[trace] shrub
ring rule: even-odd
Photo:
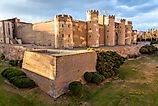
[[[25,73],[19,70],[17,70],[7,73],[6,77],[8,80],[13,77],[18,76],[25,75]]]
[[[9,73],[15,70],[15,68],[8,68],[4,69],[1,73],[2,76],[6,78],[7,78],[8,73]]]
[[[93,74],[92,81],[91,82],[96,84],[100,84],[103,80],[103,78],[100,74],[96,72],[96,73]]]
[[[23,60],[19,60],[18,62],[18,66],[21,67],[22,67]]]
[[[112,51],[97,51],[97,61],[96,70],[100,73],[106,72],[110,72],[116,68],[119,68],[121,64],[122,65],[124,62],[125,60],[126,59],[117,53]]]
[[[151,43],[151,45],[154,44],[158,44],[158,41],[151,41],[150,45]]]
[[[110,77],[108,73],[109,72],[102,72],[104,73],[100,73],[106,78],[109,78]]]
[[[81,95],[82,93],[83,85],[80,83],[82,82],[76,81],[72,82],[69,84],[69,89],[71,94],[76,95]]]
[[[5,55],[2,53],[0,56],[0,60],[5,60]]]
[[[142,46],[139,50],[140,53],[143,54],[152,54],[156,52],[158,50],[155,46],[151,45],[144,45],[146,46]]]
[[[17,66],[22,67],[22,64],[23,60],[10,60],[9,63],[11,66]]]
[[[8,81],[14,85],[19,88],[31,88],[35,86],[35,85],[34,81],[29,79],[30,78],[27,78],[26,74],[20,70],[16,68],[6,68],[8,69],[4,69],[1,74],[1,75],[7,79]]]
[[[116,75],[115,71],[112,70],[111,72],[112,76],[115,76]]]
[[[10,60],[9,63],[11,66],[18,66],[18,61],[20,60]]]
[[[86,82],[91,82],[93,75],[93,73],[91,72],[85,72],[84,74],[84,78]]]
[[[36,85],[35,84],[33,80],[31,80],[25,76],[15,76],[14,78],[13,76],[10,80],[10,82],[14,85],[19,88],[32,88]]]

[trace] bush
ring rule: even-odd
[[[154,44],[158,44],[158,41],[151,41],[150,45],[151,43],[151,45]]]
[[[33,80],[31,80],[25,76],[21,75],[23,76],[18,76],[12,77],[9,81],[14,85],[19,88],[32,88],[36,85],[35,84]]]
[[[115,68],[119,68],[124,62],[125,60],[126,59],[117,53],[112,51],[97,51],[97,61],[96,70],[100,73],[106,72],[110,72],[113,71]]]
[[[91,82],[92,81],[93,73],[91,72],[85,72],[84,74],[84,78],[86,82]]]
[[[10,60],[9,63],[11,66],[18,66],[18,61],[20,60]]]
[[[23,60],[10,60],[9,63],[11,66],[17,66],[22,67],[22,64]]]
[[[80,83],[82,82],[76,81],[72,82],[69,84],[69,89],[71,94],[76,95],[81,95],[82,93],[83,85]]]
[[[107,73],[109,72],[102,72],[104,73],[100,73],[106,78],[110,78],[109,74]]]
[[[151,45],[144,45],[146,46],[142,46],[139,50],[140,53],[143,54],[152,54],[156,52],[158,50],[155,46]]]
[[[27,78],[26,74],[20,70],[16,68],[6,68],[8,69],[4,69],[1,74],[1,75],[7,79],[8,81],[14,85],[19,88],[31,88],[35,86],[35,85],[34,81],[29,79],[30,78]]]
[[[92,81],[91,82],[96,84],[100,84],[103,80],[103,78],[100,74],[96,72],[96,73],[93,74]]]
[[[0,56],[0,60],[5,60],[5,55],[2,53]]]
[[[18,76],[25,75],[25,73],[21,71],[17,70],[7,73],[6,77],[8,80],[13,77]]]

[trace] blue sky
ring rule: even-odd
[[[142,30],[146,30],[152,28],[158,28],[158,0],[1,0],[0,5],[0,19],[12,18],[13,17],[19,17],[22,21],[31,22],[38,22],[40,21],[53,19],[53,16],[57,14],[67,14],[71,15],[76,19],[78,19],[85,20],[86,16],[86,11],[90,9],[96,9],[100,11],[100,14],[104,14],[104,11],[107,11],[108,14],[115,15],[118,19],[121,18],[126,18],[129,20],[133,21],[134,27],[134,29]]]

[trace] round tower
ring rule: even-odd
[[[125,24],[126,20],[125,19],[121,19],[119,24],[119,28],[118,39],[118,45],[125,45]]]
[[[105,40],[106,38],[105,45],[109,46],[113,46],[116,45],[116,41],[115,38],[116,40],[115,31],[115,16],[113,15],[109,15],[108,18],[108,25],[106,25],[106,34],[105,34],[106,36]]]
[[[57,15],[54,17],[54,21],[55,35],[55,48],[73,48],[73,22],[72,24],[73,18],[69,15]]]
[[[99,36],[100,38],[99,29],[98,19],[99,11],[97,10],[91,10],[87,11],[87,33],[88,31],[87,36],[87,46],[94,47],[99,47]]]
[[[133,31],[132,21],[127,21],[126,25],[127,23],[126,28],[126,38],[125,43],[128,45],[130,45],[132,41],[132,29]]]

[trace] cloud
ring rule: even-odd
[[[80,19],[84,20],[86,17],[86,11],[90,9],[96,9],[100,11],[100,14],[104,14],[104,11],[108,11],[108,14],[113,14],[117,16],[119,18],[126,18],[133,21],[135,29],[144,30],[145,30],[152,27],[158,27],[157,23],[156,25],[157,17],[156,12],[158,12],[158,1],[156,0],[129,0],[65,0],[15,0],[10,0],[12,1],[6,0],[1,0],[0,7],[0,19],[2,19],[14,17],[18,17],[25,21],[30,22],[36,22],[44,20],[48,20],[53,19],[53,16],[57,14],[67,14],[71,15],[76,19]]]

